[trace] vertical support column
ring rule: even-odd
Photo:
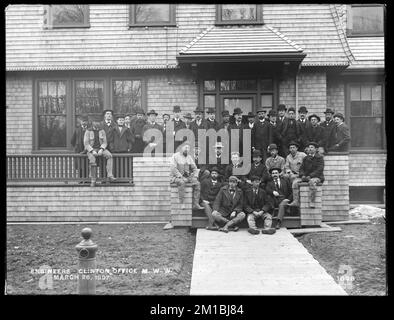
[[[170,186],[171,190],[171,221],[173,226],[192,226],[192,188],[191,184],[185,184],[185,196],[183,204],[180,202],[179,197],[178,188],[176,184],[172,183]]]
[[[300,183],[300,208],[301,222],[301,226],[319,226],[322,221],[322,185],[317,185],[316,195],[315,202],[315,206],[310,208],[309,195],[309,183]]]

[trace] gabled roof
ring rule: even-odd
[[[230,28],[226,27],[211,26],[194,39],[180,51],[178,58],[195,56],[194,57],[203,55],[207,56],[211,55],[230,55],[239,56],[251,54],[268,56],[293,55],[303,58],[305,55],[302,48],[297,44],[289,39],[284,35],[271,27],[266,25],[259,26],[240,26]]]
[[[349,45],[353,54],[355,59],[349,67],[349,69],[380,68],[384,68],[384,37],[355,37],[351,38],[348,38]]]

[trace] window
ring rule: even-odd
[[[121,113],[126,114],[132,111],[142,107],[142,86],[140,80],[112,80],[112,107],[116,115]]]
[[[38,114],[37,112],[38,120],[38,134],[39,148],[43,149],[48,148],[59,148],[66,147],[66,81],[40,81],[38,84]]]
[[[384,136],[383,124],[384,120],[383,109],[383,86],[380,84],[366,84],[350,84],[349,87],[350,95],[349,99],[350,115],[350,123],[351,147],[357,149],[384,149]]]
[[[89,5],[49,5],[47,12],[47,19],[45,22],[50,28],[89,27]]]
[[[217,14],[216,24],[263,24],[262,13],[262,6],[255,4],[224,4],[222,5],[217,5]]]
[[[365,187],[360,186],[354,187],[356,186],[350,186],[349,189],[349,199],[351,204],[381,204],[385,203],[384,194],[384,187],[374,186],[363,186]]]
[[[381,5],[353,5],[349,8],[348,23],[348,35],[353,36],[383,36],[384,30],[384,7]]]
[[[135,4],[130,6],[129,14],[130,26],[176,26],[175,9],[175,5],[171,4]]]
[[[71,140],[75,128],[79,125],[80,116],[85,113],[91,116],[102,116],[103,109],[112,109],[115,115],[121,113],[129,113],[133,108],[140,107],[146,111],[146,101],[145,78],[131,79],[121,72],[117,72],[99,77],[93,72],[81,71],[72,75],[60,72],[64,77],[53,79],[40,78],[35,80],[35,92],[33,132],[34,150],[46,152],[72,151]]]

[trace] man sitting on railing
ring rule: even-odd
[[[302,164],[300,168],[299,177],[294,180],[292,185],[293,193],[293,202],[288,205],[291,206],[299,206],[299,182],[308,182],[310,189],[309,195],[310,205],[311,209],[315,207],[316,185],[324,182],[324,160],[323,156],[318,153],[316,149],[320,146],[315,142],[309,142],[307,146],[308,148],[308,154],[303,160]]]
[[[112,155],[107,149],[107,141],[106,134],[102,127],[97,119],[93,119],[91,127],[86,130],[84,138],[84,144],[90,164],[90,168],[91,186],[96,186],[97,170],[96,157],[100,156],[104,156],[107,161],[107,167],[106,165],[108,179],[112,182],[116,180],[113,175],[112,168],[113,170],[113,160]]]
[[[181,151],[174,153],[172,157],[170,162],[171,166],[170,178],[170,182],[178,185],[179,198],[181,203],[183,203],[185,194],[185,183],[191,183],[193,187],[193,209],[204,209],[199,205],[200,195],[200,183],[197,177],[197,167],[190,153],[190,144],[186,144],[182,146]]]

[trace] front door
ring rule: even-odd
[[[255,112],[256,100],[256,95],[252,94],[239,94],[235,95],[221,95],[221,109],[222,111],[226,110],[230,112],[231,117],[235,108],[239,108],[243,111],[242,116],[244,123],[247,123],[247,116],[249,112]]]

